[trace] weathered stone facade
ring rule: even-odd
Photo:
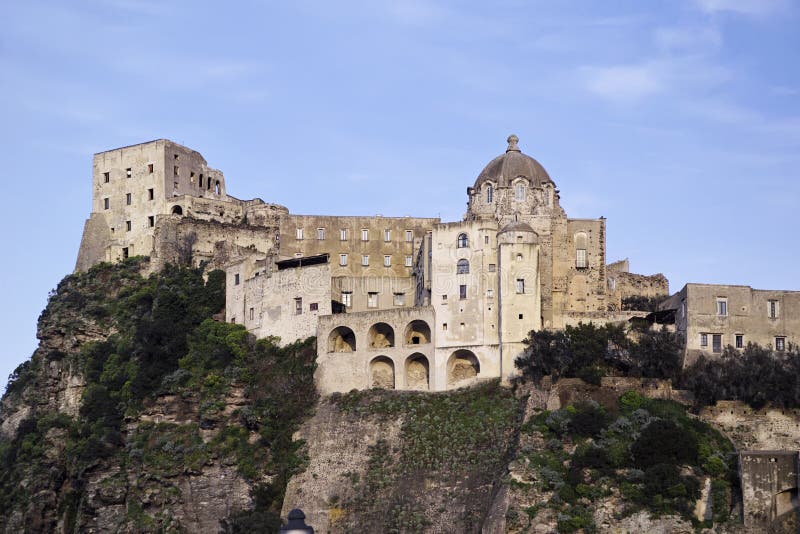
[[[489,163],[468,191],[468,210],[461,222],[442,223],[435,218],[294,215],[284,207],[257,199],[242,201],[227,194],[223,174],[208,167],[200,154],[164,139],[95,154],[93,212],[86,226],[76,269],[83,270],[100,261],[114,261],[131,255],[150,255],[153,270],[174,263],[224,268],[227,274],[227,321],[240,322],[258,337],[278,336],[284,344],[315,334],[320,338],[318,381],[323,393],[375,386],[440,390],[464,384],[467,380],[512,376],[515,361],[530,330],[561,327],[582,321],[609,322],[628,318],[619,312],[620,291],[610,291],[606,270],[605,219],[569,219],[564,211],[554,182],[539,163],[519,150],[516,136],[510,136],[506,152]],[[324,341],[346,327],[356,339],[374,339],[369,329],[380,323],[392,327],[399,339],[410,321],[424,329],[420,346],[361,344],[342,357],[343,337],[332,351]],[[667,287],[662,276],[657,282],[640,284],[643,293]],[[636,284],[630,283],[624,294],[637,292]],[[325,256],[323,264],[310,260]]]
[[[659,306],[664,310],[675,310],[675,329],[685,340],[685,365],[690,365],[702,354],[712,356],[720,354],[727,345],[743,350],[751,342],[781,352],[800,342],[800,291],[756,290],[748,286],[701,284],[688,284]]]

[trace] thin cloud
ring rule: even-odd
[[[766,16],[782,10],[786,7],[787,3],[785,0],[694,0],[696,5],[702,10],[708,13],[727,12],[731,12],[751,16]]]
[[[673,53],[677,52],[684,53],[709,53],[718,51],[722,44],[722,36],[719,30],[714,27],[702,27],[678,26],[676,27],[667,27],[657,28],[654,32],[654,41],[657,47],[664,52]]]
[[[603,98],[614,101],[635,101],[657,93],[663,90],[663,82],[660,72],[652,66],[646,65],[635,65],[631,66],[589,67],[580,67],[580,73],[585,81],[585,85],[588,91]]]

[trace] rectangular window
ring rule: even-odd
[[[406,255],[405,258],[405,266],[408,267],[412,267],[413,263],[413,259],[411,255]]]
[[[525,292],[525,283],[524,279],[516,279],[516,293],[520,294],[524,294]]]
[[[410,230],[406,230],[405,233],[405,241],[408,242],[412,242],[413,240],[413,232]]]
[[[179,155],[178,154],[174,154],[174,160],[178,161],[177,160],[179,159]]]
[[[484,240],[485,244],[489,245],[489,237],[487,234],[485,237],[484,235]]]
[[[340,229],[340,240],[342,241],[346,241],[348,237],[347,234],[347,229]]]
[[[303,238],[303,228],[297,228],[296,231],[296,239],[298,240],[302,240]]]
[[[109,183],[110,181],[110,172],[104,172],[103,175],[104,179],[104,183]]]
[[[446,303],[448,299],[448,295],[447,294],[443,294],[442,297],[442,302],[445,303]]]
[[[369,230],[367,229],[362,229],[361,232],[361,240],[364,241],[368,241],[369,239]]]
[[[467,285],[463,284],[459,286],[459,298],[463,300],[467,298]]]
[[[154,200],[154,190],[155,189],[152,188],[148,189],[148,200]]]
[[[295,305],[295,315],[301,315],[302,313],[302,298],[296,298],[294,299]]]
[[[154,223],[155,217],[153,216],[148,216],[148,223],[149,227],[154,227]]]
[[[194,184],[195,174],[192,170],[190,173],[190,184]]]
[[[132,228],[132,224],[130,220],[129,220],[127,221],[126,222],[126,231],[131,231]]]
[[[127,259],[129,256],[129,248],[127,247],[123,247],[122,250],[122,255],[123,259]]]
[[[391,267],[391,256],[389,255],[385,255],[384,258],[384,267]]]
[[[443,323],[442,325],[442,329],[443,331],[447,331],[448,329],[448,325],[447,323]]]
[[[174,166],[173,168],[173,172],[175,177],[179,176],[179,168],[178,166]]]
[[[105,198],[103,199],[104,209],[107,210],[108,210],[110,206],[110,203],[109,198]]]
[[[325,229],[323,228],[318,228],[317,231],[317,240],[324,240],[325,238]]]
[[[361,264],[363,266],[368,266],[369,264],[369,255],[362,255]]]
[[[491,299],[492,297],[493,299],[493,290],[494,289],[491,288],[487,289],[487,297]]]
[[[720,334],[712,334],[712,351],[715,353],[720,353],[722,350],[722,335]]]
[[[393,297],[393,304],[396,306],[403,306],[404,304],[404,293],[394,293]]]
[[[775,340],[775,347],[776,351],[784,351],[785,349],[785,338],[783,337],[776,337]]]
[[[318,311],[318,303],[310,303],[310,311]]]
[[[235,285],[239,285],[240,283],[240,274],[238,273],[237,272],[234,276],[234,283]]]
[[[708,337],[706,333],[701,333],[700,336],[700,346],[703,347],[707,347],[708,345]]]
[[[774,319],[778,318],[779,312],[779,302],[776,300],[768,300],[768,316],[770,319]]]
[[[586,249],[576,249],[576,268],[580,269],[587,268],[587,256]]]
[[[127,178],[131,178],[132,176],[132,168],[126,168],[126,176]]]
[[[735,334],[735,346],[738,350],[739,349],[743,348],[743,335],[739,334]]]
[[[252,306],[249,310],[250,318],[250,320],[253,320],[254,318],[254,309]]]
[[[343,291],[342,294],[342,304],[347,307],[351,307],[352,305],[352,292],[348,291]]]
[[[496,272],[496,264],[489,264],[488,267],[488,271],[491,272]]]
[[[348,257],[347,254],[340,254],[339,257],[339,265],[342,266],[346,266]]]
[[[377,308],[378,304],[378,293],[376,292],[368,292],[368,299],[367,306],[370,308]]]
[[[132,201],[132,194],[130,193],[126,193],[126,205],[131,205]]]
[[[148,170],[148,174],[153,174],[154,172],[154,165],[155,164],[151,163],[147,165]]]
[[[385,230],[384,231],[384,241],[387,242],[391,241],[391,230],[387,229]]]
[[[716,311],[718,316],[728,316],[727,309],[727,298],[716,298]]]

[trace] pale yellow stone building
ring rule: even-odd
[[[196,265],[203,263],[226,270],[226,320],[243,324],[258,337],[278,336],[284,344],[316,334],[318,341],[318,385],[322,393],[372,387],[443,390],[485,378],[508,378],[514,374],[514,360],[524,348],[523,342],[531,330],[561,327],[581,321],[620,321],[631,315],[619,311],[621,294],[667,293],[666,279],[627,274],[627,264],[615,264],[613,281],[607,276],[605,219],[569,219],[560,204],[559,190],[542,165],[519,150],[517,136],[509,136],[507,150],[488,164],[467,191],[467,211],[462,221],[442,223],[436,218],[296,215],[284,207],[257,199],[243,201],[228,194],[222,173],[210,168],[199,153],[164,139],[95,154],[93,165],[93,210],[85,228],[76,268],[81,271],[101,261],[116,261],[127,256],[150,255],[153,270],[169,262]],[[615,290],[617,278],[624,288]]]

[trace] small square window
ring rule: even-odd
[[[413,259],[411,255],[406,255],[405,258],[405,266],[408,267],[412,267],[413,265]]]
[[[340,229],[340,240],[342,241],[346,241],[348,238],[348,233],[347,229]]]
[[[132,224],[130,220],[129,220],[127,221],[126,222],[126,231],[131,231],[132,228]]]
[[[368,299],[367,306],[370,308],[377,308],[378,304],[378,293],[376,292],[368,292]]]
[[[447,302],[448,298],[448,295],[444,294],[442,296],[442,303]]]
[[[309,306],[310,311],[318,311],[318,303],[314,302],[316,303],[310,303],[310,308]]]
[[[174,160],[178,161],[177,160],[179,159],[179,155],[178,154],[174,154]]]
[[[489,264],[488,267],[488,271],[491,272],[496,272],[496,264]]]
[[[391,267],[391,256],[389,255],[385,255],[384,258],[384,267]]]
[[[516,256],[516,261],[520,262],[523,261],[523,255],[521,253],[517,253]]]
[[[447,331],[448,329],[448,325],[447,323],[443,323],[442,325],[442,329],[443,331]]]
[[[104,209],[107,210],[108,210],[110,206],[110,202],[109,198],[104,198],[103,201]]]
[[[393,298],[393,304],[396,306],[403,306],[404,304],[404,293],[394,293]]]
[[[110,181],[110,172],[104,172],[103,175],[104,179],[104,183],[109,183]]]
[[[369,264],[369,255],[362,255],[361,261],[361,265],[364,266],[368,266]]]
[[[148,189],[148,200],[154,200],[154,190],[155,189],[152,188]]]
[[[132,168],[126,168],[126,176],[127,178],[131,178],[132,176]]]
[[[132,203],[132,194],[130,193],[126,193],[126,205],[131,205]]]
[[[340,254],[339,257],[339,265],[342,266],[346,266],[347,264],[347,254]]]
[[[743,348],[743,335],[739,334],[735,334],[735,346],[738,350],[739,349]]]
[[[775,340],[775,350],[778,351],[785,351],[785,337],[776,337]]]
[[[325,238],[325,229],[323,228],[318,228],[317,231],[317,239],[320,240],[324,240]]]
[[[148,174],[153,174],[154,172],[154,165],[155,164],[151,163],[147,165],[148,170]]]
[[[302,240],[303,238],[303,228],[297,228],[296,231],[296,239],[298,240]]]
[[[369,230],[367,229],[362,229],[361,232],[361,240],[364,241],[368,241],[369,239]]]
[[[155,217],[151,215],[152,216],[148,216],[148,223],[149,227],[154,227],[154,223]]]
[[[779,314],[779,304],[778,300],[768,300],[768,316],[770,319],[774,319],[778,318]]]
[[[410,230],[406,230],[405,233],[405,241],[408,242],[412,242],[413,240],[413,232]]]
[[[521,320],[523,319],[523,314],[518,314],[518,319]]]
[[[494,294],[493,290],[492,288],[488,288],[487,291],[486,296],[487,294],[487,298],[493,298]]]

